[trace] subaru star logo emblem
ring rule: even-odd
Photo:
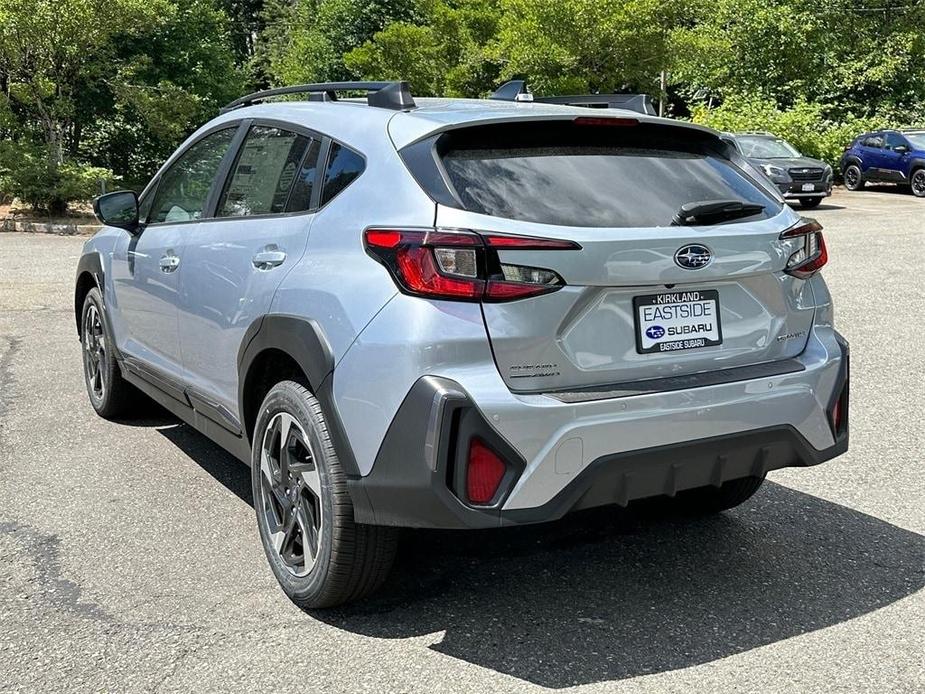
[[[698,244],[690,244],[682,247],[675,252],[674,259],[677,265],[685,269],[698,269],[704,267],[710,263],[712,259],[712,252],[705,246]]]
[[[654,325],[647,328],[645,332],[647,336],[651,339],[659,339],[665,335],[665,331],[663,327],[659,325]]]

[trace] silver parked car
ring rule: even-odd
[[[95,210],[106,226],[86,244],[77,271],[75,308],[90,402],[104,418],[128,417],[143,392],[251,466],[257,527],[272,570],[290,599],[306,608],[326,607],[363,597],[380,585],[390,569],[399,527],[486,528],[554,520],[571,511],[665,494],[701,513],[728,509],[751,497],[771,469],[820,464],[848,447],[848,346],[833,328],[832,299],[819,272],[828,257],[820,226],[787,208],[777,190],[713,130],[638,113],[515,101],[412,98],[406,83],[337,83],[272,90],[240,99],[188,138],[139,196],[126,191],[101,196]],[[282,93],[308,93],[306,101],[271,101]],[[368,92],[367,99],[337,98],[347,90]]]

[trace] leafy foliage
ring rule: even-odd
[[[409,79],[416,95],[483,96],[507,79],[523,77],[539,95],[629,89],[661,98],[660,73],[666,73],[673,112],[724,130],[768,129],[789,139],[805,152],[836,164],[842,148],[858,132],[875,127],[925,124],[925,2],[877,0],[583,0],[0,0],[0,196],[16,195],[43,209],[60,208],[70,200],[89,196],[100,179],[116,178],[139,190],[178,143],[228,101],[246,91],[277,84],[350,79]]]

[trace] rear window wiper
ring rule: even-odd
[[[691,225],[707,225],[754,215],[764,210],[764,205],[731,199],[718,200],[694,201],[683,204],[670,222],[672,226]]]

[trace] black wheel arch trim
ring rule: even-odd
[[[318,400],[322,408],[337,455],[348,476],[359,476],[359,468],[334,402],[333,392],[334,372],[334,358],[333,351],[319,323],[313,319],[287,314],[267,314],[255,320],[246,331],[237,357],[238,379],[238,408],[245,437],[249,442],[253,435],[252,423],[246,415],[246,397],[250,384],[251,368],[259,356],[268,350],[277,350],[289,356],[299,365],[307,381],[308,388]]]
[[[75,310],[75,315],[78,337],[81,337],[81,315],[83,307],[83,302],[86,292],[82,292],[81,278],[85,275],[90,275],[102,296],[105,292],[105,277],[99,253],[95,251],[82,254],[79,260],[75,276],[74,302]]]

